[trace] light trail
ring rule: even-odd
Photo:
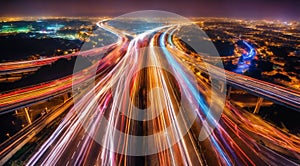
[[[33,92],[39,94],[50,94],[61,89],[66,89],[75,84],[79,84],[85,80],[95,80],[94,85],[85,88],[86,93],[81,97],[75,99],[75,104],[55,131],[26,164],[31,165],[262,165],[275,165],[280,163],[284,165],[297,165],[300,158],[300,137],[284,132],[254,115],[238,109],[227,101],[220,121],[212,108],[219,108],[222,103],[221,96],[212,95],[212,85],[201,80],[201,76],[193,73],[194,67],[204,72],[209,68],[212,77],[217,77],[224,73],[221,69],[199,61],[192,57],[182,60],[183,56],[190,56],[176,46],[172,39],[180,25],[169,25],[156,28],[137,35],[132,35],[132,40],[127,38],[122,30],[117,30],[108,26],[103,22],[96,24],[120,37],[119,41],[111,52],[102,58],[83,73],[48,84],[17,92],[25,95],[18,102],[30,99]],[[271,85],[267,84],[260,91],[271,96],[277,93],[283,93],[282,97],[275,100],[285,100],[287,104],[294,103],[296,108],[298,93],[279,87],[270,89]],[[228,79],[229,84],[240,84],[251,89],[256,88],[261,81],[236,75]],[[4,108],[8,106],[16,91],[0,96]],[[199,135],[203,130],[210,135],[207,139],[199,140]],[[233,72],[225,72],[226,76]],[[36,99],[42,97],[35,94]],[[82,80],[77,82],[73,80]]]
[[[239,59],[239,61],[237,67],[234,71],[237,73],[242,74],[246,71],[248,70],[251,65],[252,61],[256,55],[256,51],[255,50],[247,41],[243,40],[242,39],[242,43],[247,47],[248,51],[246,54],[242,54]]]
[[[247,46],[250,51],[247,52],[249,53],[242,55],[245,59],[249,60],[253,59],[256,54],[256,52],[254,48],[247,42],[243,40],[243,43]]]
[[[254,165],[255,162],[250,159],[254,157],[246,156],[246,152],[243,151],[233,139],[229,132],[225,129],[229,127],[235,133],[234,137],[237,136],[241,138],[239,135],[243,133],[244,138],[242,139],[246,146],[252,149],[253,154],[261,153],[261,156],[257,156],[263,160],[267,160],[271,165],[277,164],[277,161],[273,161],[274,156],[281,159],[279,160],[287,165],[297,165],[295,162],[290,160],[290,159],[267,148],[262,146],[261,144],[257,143],[257,139],[260,140],[264,139],[264,143],[266,144],[271,142],[272,146],[268,146],[276,149],[275,146],[278,148],[284,147],[289,150],[290,154],[294,158],[299,160],[299,150],[300,146],[299,142],[300,138],[292,136],[291,134],[285,133],[274,127],[262,120],[249,113],[244,112],[235,108],[234,106],[227,102],[225,111],[218,126],[215,130],[223,134],[218,138],[214,138],[219,142],[223,142],[219,138],[228,140],[222,143],[231,150],[227,150],[234,154],[227,154],[232,157],[235,154],[240,156],[231,161],[237,161],[244,158]],[[251,128],[247,128],[236,133],[238,126],[237,124],[243,123],[248,122],[246,124],[251,126]],[[230,126],[226,121],[230,118],[235,119],[238,123],[232,123],[234,127]],[[247,134],[249,131],[253,134],[257,135],[257,137]],[[260,146],[263,150],[255,149]],[[245,159],[243,165],[248,164]],[[216,137],[216,135],[212,133],[212,137]],[[169,43],[173,40],[168,39]],[[251,121],[250,120],[251,118],[256,119]],[[225,122],[225,125],[222,125],[223,121]],[[168,35],[172,36],[173,32]],[[189,63],[185,61],[181,63]],[[235,143],[235,147],[231,146]],[[241,120],[237,120],[237,119],[241,118]],[[241,152],[242,156],[239,154]],[[258,127],[261,125],[262,127]],[[226,143],[230,142],[230,144]],[[215,141],[212,142],[215,143]]]
[[[82,83],[86,81],[93,76],[87,71],[94,68],[98,66],[95,64],[91,66],[90,65],[89,69],[81,71],[71,76],[66,76],[66,77],[44,83],[42,83],[38,85],[31,86],[16,90],[7,92],[0,94],[0,114],[6,113],[12,111],[17,108],[26,106],[28,104],[39,101],[39,100],[43,100],[59,95],[63,93],[70,92],[73,86],[82,84]],[[101,50],[107,50],[102,48]],[[98,50],[97,53],[99,53]]]

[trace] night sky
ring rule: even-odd
[[[300,20],[300,0],[285,0],[281,1],[275,0],[252,0],[247,1],[243,0],[205,0],[207,1],[199,0],[192,0],[190,1],[186,0],[180,1],[176,0],[172,1],[154,0],[149,1],[137,0],[108,0],[104,1],[86,0],[88,1],[80,0],[53,0],[49,1],[43,0],[27,0],[21,1],[12,0],[5,2],[1,1],[0,10],[0,15],[3,16],[118,16],[130,12],[140,10],[162,10],[176,13],[180,15],[188,17],[191,16],[207,16],[239,18],[256,19],[268,19],[291,20]]]

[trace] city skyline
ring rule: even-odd
[[[91,0],[83,2],[84,1],[41,1],[29,0],[22,2],[15,2],[17,1],[3,3],[0,8],[0,14],[3,16],[65,16],[116,16],[140,10],[160,10],[172,12],[187,17],[220,17],[252,19],[264,19],[288,21],[289,20],[299,20],[300,11],[298,9],[300,2],[288,0],[289,1],[272,1],[268,0],[262,2],[257,0],[241,2],[236,0],[208,1],[177,1],[169,2],[156,0],[143,2],[132,0],[125,2],[125,3],[119,0],[113,1],[99,1]]]

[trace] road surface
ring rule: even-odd
[[[212,78],[218,78],[223,71],[202,61],[196,64],[194,58],[188,57],[183,61],[181,57],[189,55],[170,45],[176,45],[168,38],[176,26],[172,25],[158,28],[133,36],[126,45],[126,49],[121,48],[102,59],[95,76],[95,85],[83,97],[76,99],[76,103],[53,134],[31,158],[27,164],[32,165],[281,165],[298,165],[300,158],[300,138],[294,135],[285,132],[266,122],[254,115],[238,109],[226,100],[224,110],[220,116],[220,120],[216,119],[219,110],[211,109],[210,103],[214,102],[214,109],[222,106],[222,95],[211,97],[212,89],[210,84],[201,80],[200,75],[193,79],[193,68],[197,68],[202,71],[209,69]],[[226,80],[229,85],[236,86],[250,92],[299,109],[299,93],[277,86],[271,88],[272,84],[261,86],[264,82],[239,75],[229,72],[225,72]],[[203,131],[211,134],[205,139],[199,141],[199,136]]]

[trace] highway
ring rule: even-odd
[[[249,51],[248,50],[247,54],[243,54],[242,57],[243,55],[244,59],[253,59],[256,54],[256,52],[254,48],[247,42],[244,40],[242,41],[244,45],[245,44]]]
[[[209,83],[202,81],[200,76],[193,73],[194,68],[204,72],[209,72],[211,77],[232,86],[240,88],[254,94],[299,110],[299,92],[294,91],[218,68],[203,61],[199,62],[185,53],[172,42],[171,38],[177,26],[171,25],[156,28],[134,36],[123,45],[117,47],[115,51],[101,59],[95,75],[85,79],[92,79],[96,82],[92,88],[86,89],[87,93],[82,97],[75,99],[75,104],[52,135],[29,160],[27,165],[299,165],[300,155],[300,138],[284,131],[254,115],[248,112],[238,109],[228,101],[224,101],[224,92],[213,96],[214,90]],[[121,29],[116,33],[122,33]]]
[[[116,46],[116,43],[103,47],[90,49],[91,50],[82,51],[68,54],[59,56],[45,58],[41,59],[33,60],[22,61],[10,62],[0,63],[0,75],[14,73],[21,73],[25,70],[37,70],[39,67],[53,63],[59,59],[68,59],[74,56],[79,56],[77,55],[86,56],[93,56],[98,55],[102,52],[106,51],[107,49],[112,48]]]
[[[217,79],[221,81],[226,82],[226,84],[233,86],[239,89],[242,89],[254,95],[262,97],[266,99],[293,109],[300,112],[300,92],[295,90],[290,89],[277,85],[246,76],[241,74],[237,74],[237,73],[225,70],[225,71],[221,68],[215,66],[205,62],[205,65],[200,65],[194,62],[198,61],[195,59],[187,59],[182,63],[187,63],[201,71],[207,72],[209,68],[209,75],[213,78]],[[176,47],[177,49],[176,51],[172,50],[170,51],[176,52],[180,51],[183,55],[179,55],[182,57],[185,55],[183,47]],[[252,47],[249,46],[251,51],[248,55],[244,55],[249,58],[254,56],[255,52]],[[169,30],[169,37],[175,32],[174,28]],[[175,45],[172,40],[163,39],[170,42],[170,45]],[[225,72],[226,77],[222,77]],[[220,80],[225,78],[227,80]],[[169,47],[167,48],[171,49],[173,48]]]
[[[33,103],[49,99],[63,94],[64,93],[71,92],[73,87],[75,87],[80,84],[83,84],[83,82],[88,82],[93,75],[88,71],[98,67],[101,61],[96,62],[98,63],[92,65],[87,69],[76,73],[70,76],[66,76],[66,77],[51,81],[42,83],[38,85],[28,86],[30,87],[25,87],[6,92],[2,92],[0,95],[0,114],[2,114],[13,111],[16,109],[24,107]],[[93,56],[105,53],[112,48],[116,48],[116,44],[90,50],[84,51],[79,55],[86,56]],[[118,42],[119,45],[127,44],[125,40]],[[112,55],[113,53],[120,50],[114,49],[111,53]],[[30,64],[26,62],[27,65]],[[59,58],[55,58],[56,60]],[[15,62],[18,63],[20,62]]]
[[[0,165],[4,165],[13,155],[27,143],[38,133],[43,129],[51,122],[60,115],[67,110],[73,105],[73,101],[71,98],[65,102],[54,109],[49,111],[46,115],[36,121],[31,125],[29,125],[14,135],[4,142],[0,144]]]

